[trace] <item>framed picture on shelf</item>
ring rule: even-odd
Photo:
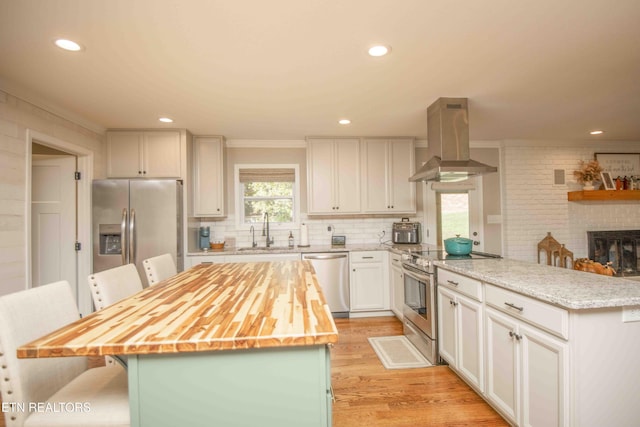
[[[602,172],[600,173],[603,184],[606,190],[615,190],[616,188],[615,183],[614,183],[610,173],[608,172]]]
[[[640,153],[595,153],[593,157],[598,161],[604,172],[608,172],[613,180],[618,176],[622,177],[627,176],[636,176],[640,175]]]

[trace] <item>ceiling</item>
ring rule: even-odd
[[[469,97],[470,136],[472,140],[526,139],[615,140],[640,141],[640,0],[549,0],[527,1],[501,0],[78,0],[0,0],[0,88],[95,129],[185,127],[196,135],[217,134],[232,139],[302,139],[306,136],[413,136],[426,140],[426,107],[439,97]],[[86,47],[81,53],[60,51],[52,42],[57,37],[71,38]],[[391,45],[391,54],[381,58],[368,57],[367,50],[373,44]],[[157,117],[167,115],[176,121],[171,125],[160,124]],[[604,128],[605,134],[594,138],[587,132]],[[353,122],[345,127],[336,122],[344,116]]]

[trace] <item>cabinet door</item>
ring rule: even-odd
[[[143,173],[146,178],[181,178],[181,150],[180,133],[171,131],[144,132],[143,137]]]
[[[194,167],[193,171],[194,175],[193,190],[193,214],[197,217],[221,217],[225,215],[224,202],[224,148],[222,138],[195,138],[193,144],[193,163]]]
[[[185,269],[187,269],[200,264],[212,264],[225,263],[226,261],[224,256],[217,256],[213,255],[213,256],[200,255],[198,256],[189,256],[185,257]]]
[[[568,383],[567,372],[568,356],[567,345],[559,340],[552,338],[533,328],[521,326],[519,333],[522,337],[520,341],[522,360],[522,426],[564,426],[569,424],[568,417],[568,409],[566,404],[568,392]]]
[[[363,194],[362,193],[363,211],[370,213],[387,213],[392,209],[388,195],[388,174],[387,151],[387,140],[364,140],[362,148],[362,154],[361,158]]]
[[[456,299],[457,329],[457,366],[458,370],[478,391],[483,392],[484,388],[483,327],[482,316],[483,312],[481,303],[465,297],[459,294]]]
[[[414,174],[415,168],[415,163],[414,144],[412,140],[393,140],[389,142],[389,162],[390,166],[389,177],[389,190],[391,197],[390,203],[391,209],[395,212],[412,213],[416,213],[416,184],[407,179]]]
[[[457,369],[456,350],[456,303],[454,294],[450,291],[442,287],[438,287],[437,295],[438,297],[438,328],[439,350],[439,355],[453,367]]]
[[[307,155],[308,189],[307,193],[308,201],[308,214],[320,214],[335,213],[337,204],[334,199],[334,145],[332,140],[309,140],[307,143]]]
[[[404,277],[402,269],[394,266],[391,268],[392,276],[392,309],[397,318],[401,320],[403,319],[404,293]]]
[[[143,139],[142,132],[108,132],[107,137],[107,177],[112,178],[130,178],[143,176],[142,151],[142,141]]]
[[[298,261],[302,258],[300,253],[281,253],[279,254],[258,254],[236,255],[229,255],[225,256],[225,262],[229,263],[256,262],[266,262],[289,261]]]
[[[351,299],[351,311],[356,311],[379,310],[388,309],[385,305],[384,280],[383,276],[384,270],[381,263],[352,263],[351,268],[350,281]]]
[[[514,343],[515,339],[513,335],[517,327],[516,323],[510,318],[490,308],[485,308],[486,328],[486,365],[487,373],[486,396],[510,422],[516,423],[519,417],[518,392],[519,387],[517,347]]]
[[[358,139],[341,139],[335,141],[335,182],[334,191],[337,209],[337,213],[357,213],[361,211],[360,166],[360,144]]]

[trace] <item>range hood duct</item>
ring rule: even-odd
[[[427,181],[437,181],[452,182],[465,180],[474,176],[497,172],[497,168],[470,159],[469,148],[468,103],[468,98],[440,98],[427,108],[428,130],[428,153],[431,159],[419,169],[408,181],[414,182]]]

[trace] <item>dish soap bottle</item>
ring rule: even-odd
[[[292,234],[292,232],[291,230],[288,239],[288,246],[289,248],[293,248],[294,246],[294,238]]]

